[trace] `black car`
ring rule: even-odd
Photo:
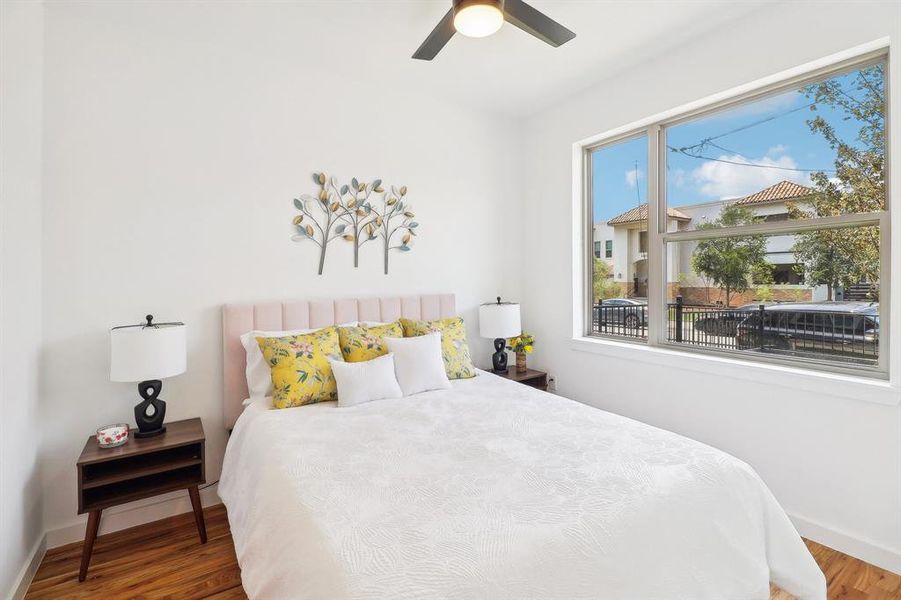
[[[824,354],[846,358],[854,362],[875,363],[878,357],[879,321],[879,303],[830,301],[823,302],[778,304],[768,306],[762,311],[752,312],[738,324],[736,337],[737,347],[741,349],[788,354],[815,358]]]
[[[708,335],[717,336],[733,337],[737,335],[738,325],[747,318],[750,313],[754,311],[759,311],[760,302],[752,304],[747,304],[737,308],[727,308],[711,310],[705,310],[702,316],[698,317],[694,322],[694,329]]]

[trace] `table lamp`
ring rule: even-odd
[[[165,430],[163,423],[167,404],[158,397],[163,383],[161,379],[178,375],[186,371],[186,326],[181,322],[153,324],[153,315],[147,315],[145,324],[114,327],[111,331],[110,380],[117,382],[138,382],[138,391],[143,400],[136,405],[134,411],[138,431],[134,434],[138,439],[162,434]]]
[[[514,337],[521,333],[520,308],[519,303],[502,302],[500,297],[497,297],[497,302],[479,305],[479,315],[480,337],[494,338],[494,347],[496,351],[492,356],[493,373],[507,373],[507,355],[505,349],[507,338]]]

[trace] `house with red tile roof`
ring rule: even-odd
[[[643,203],[606,221],[596,223],[594,229],[594,249],[596,257],[606,260],[611,267],[612,276],[629,296],[647,296],[647,229],[648,205]],[[789,203],[808,205],[815,189],[786,180],[744,197],[667,208],[667,231],[692,230],[703,224],[716,220],[725,206],[733,204],[749,208],[762,220],[771,221],[787,220]],[[794,299],[817,299],[820,292],[803,285],[803,278],[795,269],[796,260],[793,251],[794,235],[770,236],[767,241],[767,259],[773,266],[775,288]],[[694,241],[668,245],[666,271],[668,285],[674,290],[679,289],[691,296],[709,297],[708,283],[692,272],[691,257],[697,245]],[[701,288],[700,292],[691,288]]]

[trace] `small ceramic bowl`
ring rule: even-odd
[[[98,429],[96,433],[97,440],[101,448],[110,448],[122,445],[128,441],[129,429],[129,425],[124,423],[107,425]]]

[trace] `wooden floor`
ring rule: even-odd
[[[102,598],[106,600],[139,598],[211,598],[219,600],[245,598],[224,507],[219,505],[205,509],[208,538],[207,545],[200,545],[191,513],[101,536],[97,540],[87,580],[80,584],[77,580],[81,543],[72,544],[47,551],[27,595],[26,599]],[[807,541],[808,547],[827,577],[830,600],[901,600],[901,577],[868,564],[816,543]],[[778,590],[773,590],[772,600],[786,600],[792,597]]]

